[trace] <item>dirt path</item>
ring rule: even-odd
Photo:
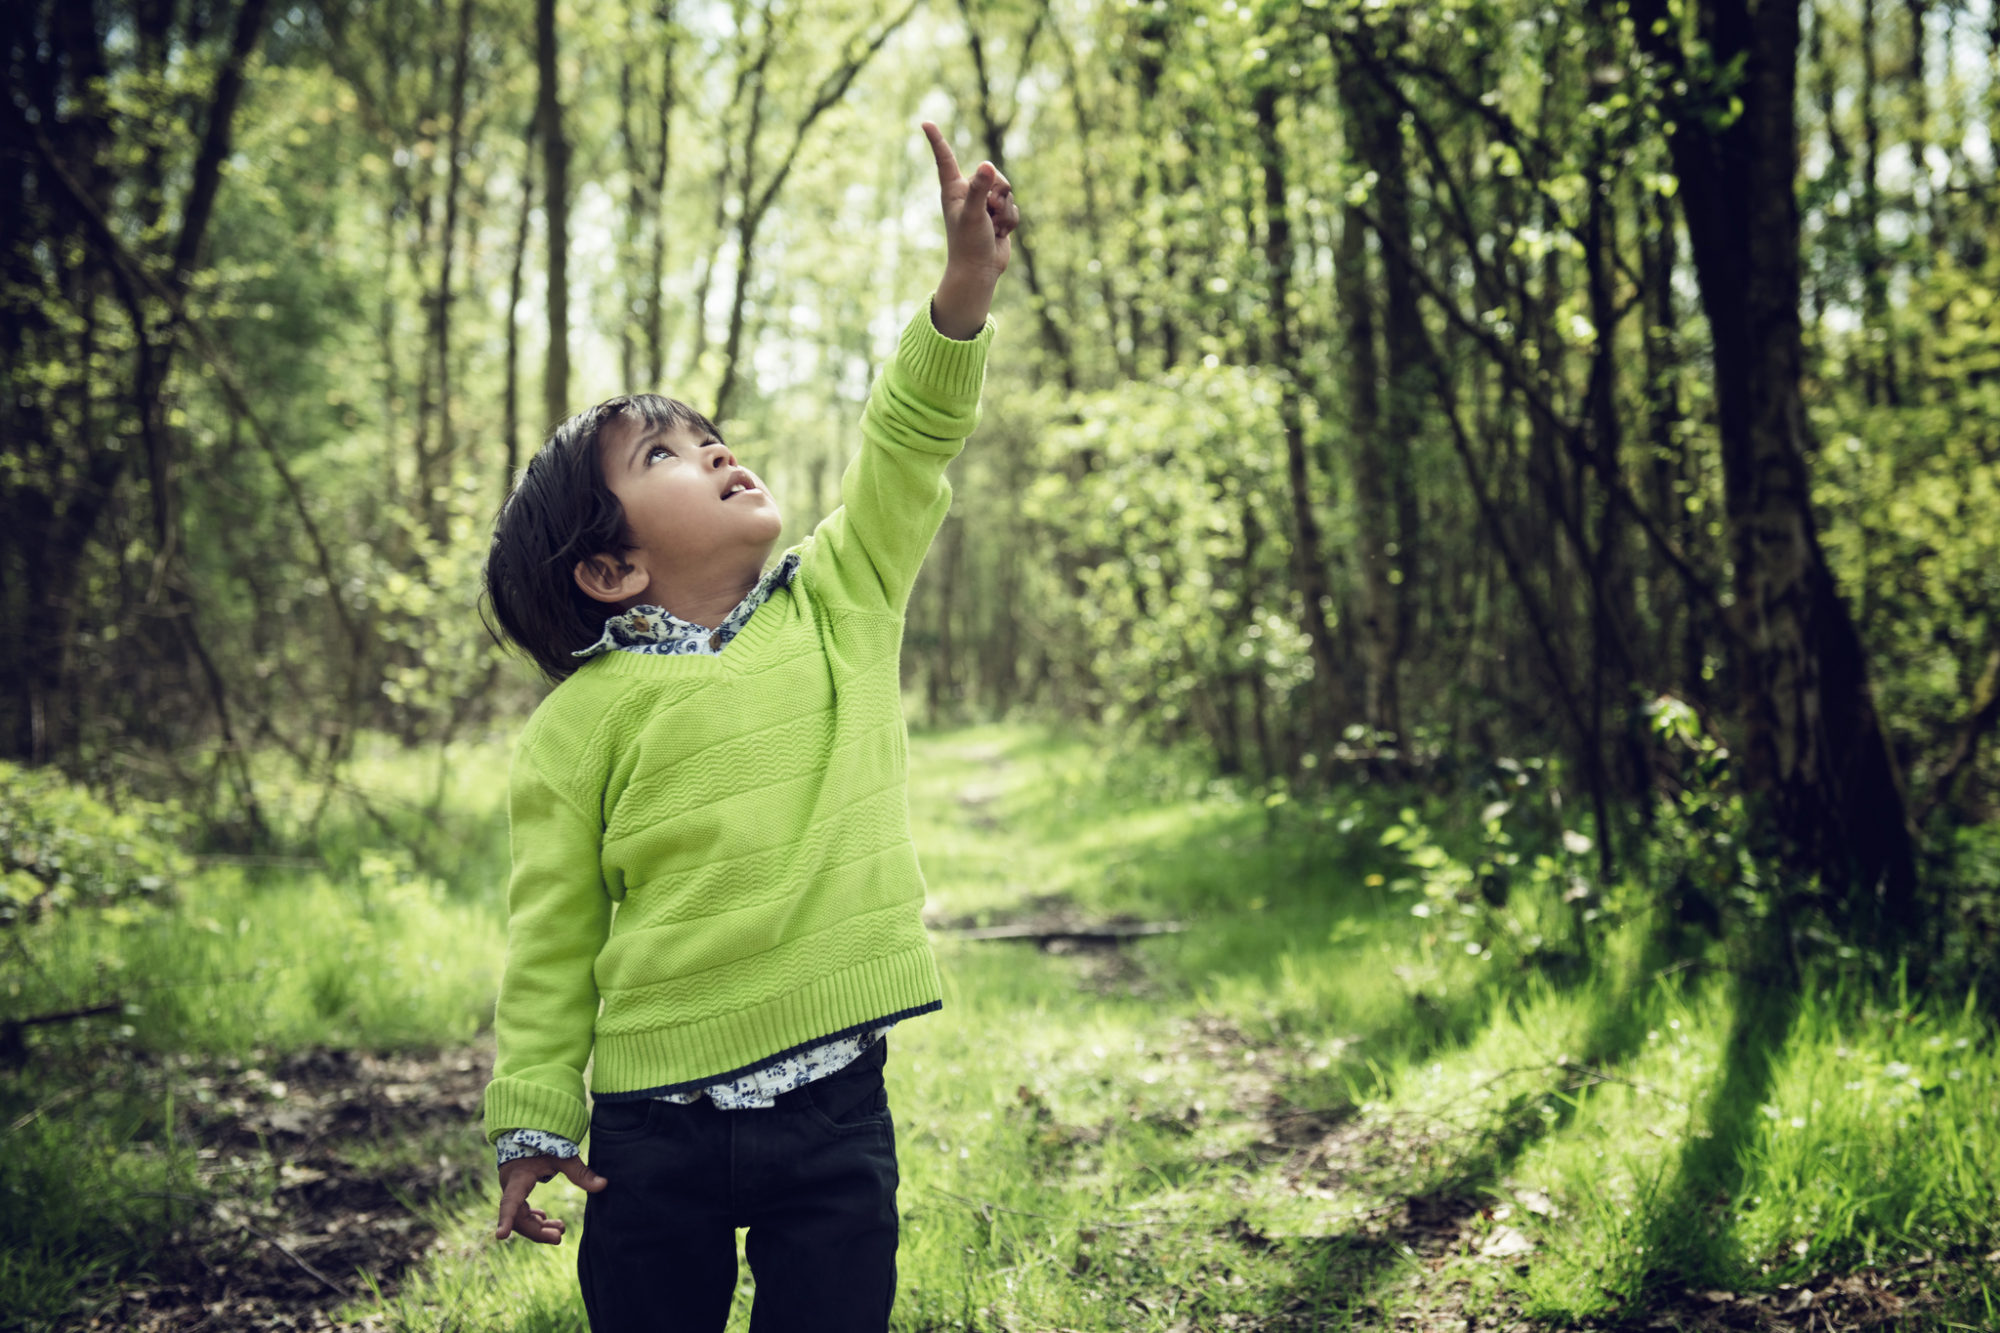
[[[194,1180],[168,1196],[177,1211],[175,1228],[145,1278],[121,1282],[68,1328],[174,1333],[374,1327],[373,1320],[336,1326],[331,1313],[375,1286],[391,1294],[402,1275],[438,1243],[426,1206],[472,1187],[486,1161],[475,1123],[478,1099],[488,1076],[489,1052],[469,1047],[430,1055],[382,1057],[318,1048],[256,1067],[186,1065],[172,1071],[177,1141],[194,1145]]]

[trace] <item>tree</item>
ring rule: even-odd
[[[537,121],[541,130],[544,161],[544,209],[547,237],[547,347],[544,383],[544,418],[550,428],[570,414],[568,228],[570,147],[565,133],[559,85],[558,48],[554,0],[536,0],[536,52],[538,76]]]
[[[874,32],[858,31],[843,41],[834,67],[821,79],[791,127],[790,139],[767,174],[761,171],[759,160],[766,110],[773,100],[766,80],[770,62],[796,22],[796,14],[776,15],[773,1],[760,9],[761,44],[746,74],[750,107],[740,148],[740,170],[737,177],[740,201],[735,229],[735,274],[723,354],[723,369],[712,415],[718,420],[727,418],[739,377],[757,235],[795,165],[814,124],[844,97],[856,78],[889,39],[914,13],[919,0],[912,0],[901,11],[874,25]]]
[[[4,21],[6,72],[4,210],[9,219],[1,341],[10,384],[0,409],[0,427],[20,461],[7,471],[0,502],[14,518],[0,539],[0,563],[8,589],[0,635],[0,692],[11,704],[0,755],[42,762],[70,752],[80,737],[73,650],[88,550],[134,458],[144,465],[159,586],[171,605],[169,630],[195,662],[228,750],[236,748],[226,691],[194,623],[195,605],[182,563],[182,514],[175,488],[178,444],[165,393],[176,353],[177,307],[198,280],[250,61],[265,28],[267,0],[243,0],[219,43],[214,76],[193,100],[200,136],[191,159],[177,161],[176,144],[149,121],[115,117],[110,100],[114,80],[133,75],[169,86],[169,66],[200,39],[175,30],[171,8],[148,6],[115,16],[135,37],[118,68],[105,39],[114,17],[88,4],[9,5]],[[114,200],[124,190],[137,202],[131,213],[114,217]],[[165,182],[182,171],[187,184],[174,200]],[[115,174],[123,159],[137,162],[128,179]]]
[[[1671,151],[1714,352],[1714,377],[1735,604],[1730,647],[1736,668],[1746,781],[1765,806],[1787,858],[1892,927],[1906,932],[1914,923],[1914,850],[1894,759],[1875,708],[1863,648],[1821,548],[1808,480],[1811,434],[1802,393],[1796,98],[1799,0],[1703,0],[1691,13],[1702,46],[1693,49],[1663,0],[1631,0],[1636,31],[1662,82],[1684,80],[1685,95],[1666,94]]]

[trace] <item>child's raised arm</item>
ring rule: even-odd
[[[991,326],[988,316],[995,288],[1011,257],[1010,235],[1021,219],[1008,181],[988,162],[966,178],[936,125],[923,122],[937,165],[948,252],[945,272],[926,311],[917,313],[903,332],[896,353],[872,387],[861,425],[864,443],[841,477],[842,506],[817,527],[807,567],[809,581],[833,600],[863,609],[901,612],[923,558],[950,502],[944,470],[976,426]]]

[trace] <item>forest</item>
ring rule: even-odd
[[[481,579],[497,509],[556,422],[616,393],[661,392],[705,412],[783,501],[788,545],[836,508],[870,388],[946,258],[922,119],[1009,178],[1021,208],[976,432],[906,616],[901,667],[916,827],[947,1008],[899,1029],[888,1068],[903,1162],[897,1329],[2000,1329],[2000,110],[2000,8],[1984,0],[306,0],[17,0],[0,22],[0,1185],[0,1329],[584,1329],[569,1248],[492,1242],[493,1158],[477,1127],[506,925],[508,755],[549,683],[495,637]]]

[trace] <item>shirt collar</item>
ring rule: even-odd
[[[663,645],[693,644],[692,650],[718,652],[736,636],[754,613],[774,593],[789,584],[801,561],[797,550],[788,552],[775,567],[766,572],[749,594],[713,629],[687,621],[656,605],[643,604],[606,619],[600,639],[571,656],[585,659],[610,650],[649,651]]]

